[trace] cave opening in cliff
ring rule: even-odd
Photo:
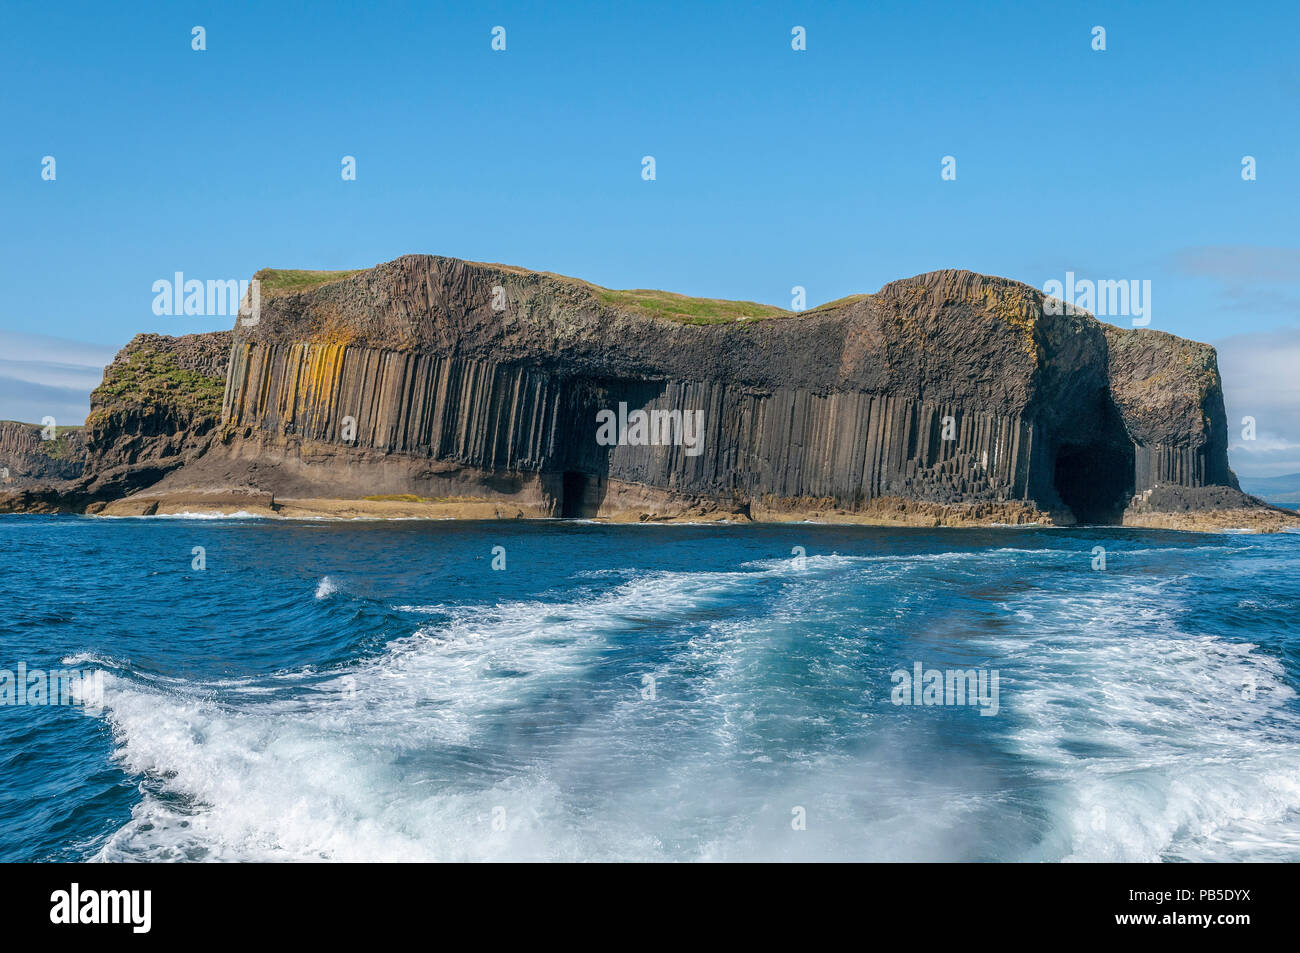
[[[1063,445],[1058,449],[1054,469],[1054,484],[1058,495],[1080,524],[1119,524],[1124,509],[1133,493],[1134,455],[1132,444],[1126,441],[1110,440],[1080,445]]]
[[[580,472],[569,471],[563,474],[560,512],[562,518],[570,519],[588,516],[586,502],[588,483],[588,476]]]

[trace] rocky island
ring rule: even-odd
[[[790,520],[922,525],[1099,523],[1189,529],[1279,529],[1300,519],[1241,492],[1227,460],[1227,424],[1214,348],[1154,330],[1117,328],[1073,309],[1045,308],[1044,293],[1019,282],[957,270],[935,271],[798,313],[755,303],[693,298],[657,291],[615,291],[563,276],[434,256],[413,255],[357,272],[259,271],[260,308],[228,331],[180,336],[138,335],[107,368],[83,430],[45,441],[34,425],[0,423],[0,461],[10,472],[0,492],[0,512],[77,512],[112,515],[218,512],[289,516],[576,517],[616,520]]]

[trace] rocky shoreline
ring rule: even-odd
[[[479,520],[554,519],[549,512],[541,508],[479,498],[435,500],[375,500],[339,498],[276,498],[269,495],[237,496],[215,490],[211,493],[153,497],[142,493],[89,510],[94,515],[113,517],[156,516],[235,516],[277,519],[402,520]],[[624,510],[590,519],[608,523],[682,523],[696,525],[712,523],[807,523],[935,528],[972,528],[1077,525],[1025,506],[994,504],[933,504],[892,498],[874,501],[872,507],[852,512],[829,507],[785,508],[750,514],[713,507],[666,509]],[[1252,506],[1188,512],[1126,512],[1122,527],[1207,532],[1241,531],[1262,532],[1300,531],[1300,520],[1294,512],[1262,503]]]

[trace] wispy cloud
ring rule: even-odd
[[[103,369],[113,358],[115,350],[103,346],[48,336],[0,330],[0,414],[0,418],[37,422],[50,415],[61,425],[82,424],[89,409],[89,392],[101,382]]]
[[[1185,275],[1211,278],[1226,282],[1288,282],[1300,280],[1300,249],[1269,246],[1225,245],[1191,247],[1176,252],[1173,257],[1176,270]]]
[[[87,392],[97,386],[101,380],[103,367],[99,366],[38,361],[0,359],[0,377],[5,377],[16,381],[81,389]]]
[[[1225,395],[1230,437],[1230,459],[1235,470],[1242,476],[1272,476],[1300,472],[1300,327],[1274,331],[1235,335],[1216,342]],[[1255,440],[1244,439],[1242,419],[1249,416],[1255,419]]]
[[[1274,324],[1279,320],[1293,320],[1300,307],[1300,249],[1272,246],[1223,245],[1189,247],[1174,253],[1171,262],[1173,271],[1189,279],[1198,279],[1206,284],[1206,303],[1209,310],[1230,314],[1235,327],[1245,315]]]

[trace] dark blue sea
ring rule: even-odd
[[[1300,860],[1300,535],[1198,534],[1112,529],[931,530],[807,525],[615,526],[575,522],[368,522],[0,516],[1,670],[99,672],[100,693],[74,693],[67,705],[9,703],[0,708],[0,860],[1086,860]],[[975,673],[989,691],[980,701],[948,692],[948,672]],[[932,703],[900,687],[917,670],[943,676]]]

